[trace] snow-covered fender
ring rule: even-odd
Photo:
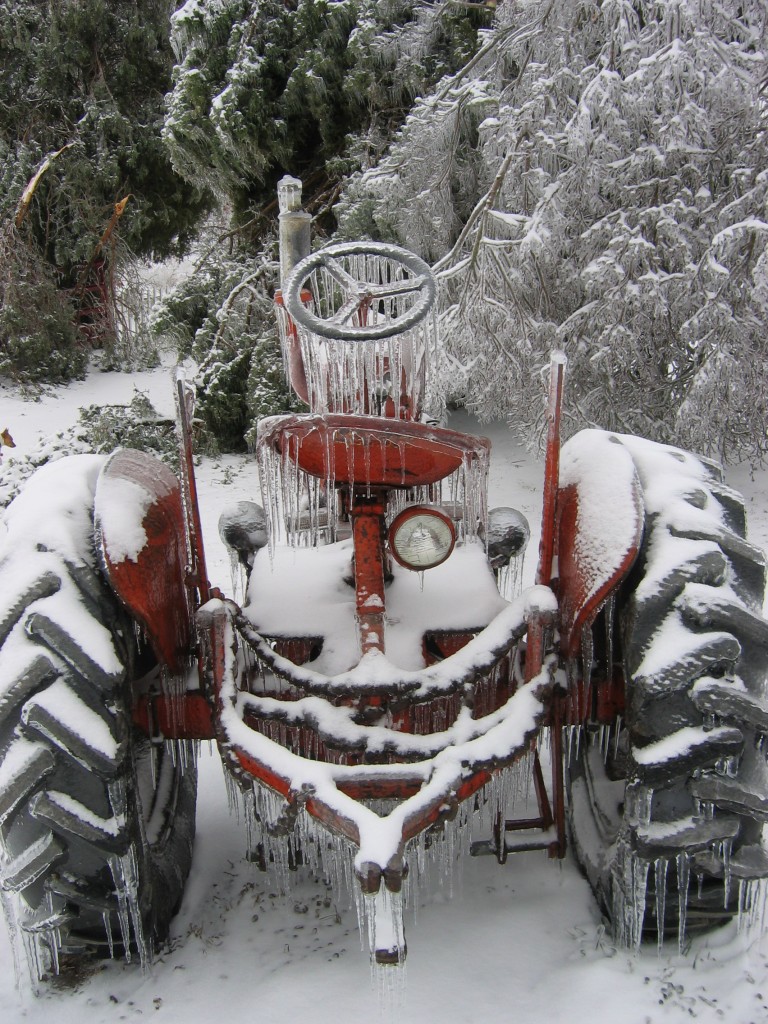
[[[590,428],[577,434],[563,446],[561,453],[557,503],[556,558],[554,573],[559,604],[560,651],[569,659],[580,655],[583,630],[591,624],[603,603],[624,579],[636,559],[642,538],[644,519],[644,505],[641,486],[631,454],[616,435]]]
[[[192,658],[195,636],[189,592],[186,582],[188,560],[184,512],[179,481],[167,466],[147,453],[128,449],[118,449],[109,457],[101,471],[96,488],[94,521],[96,542],[106,576],[116,595],[145,632],[157,657],[173,675],[181,675]]]

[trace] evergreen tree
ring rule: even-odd
[[[253,428],[257,418],[300,408],[285,378],[272,297],[279,281],[275,238],[264,240],[264,251],[254,258],[231,232],[228,238],[208,227],[201,238],[204,250],[193,272],[165,299],[156,312],[154,327],[157,334],[170,336],[182,355],[190,355],[198,362],[197,387],[197,411],[210,434],[224,450],[243,450],[253,439]]]
[[[232,214],[231,232],[221,232],[226,251],[207,255],[194,276],[165,305],[160,329],[184,335],[202,364],[198,382],[201,411],[224,447],[238,447],[251,432],[254,418],[289,407],[293,401],[285,386],[272,309],[266,298],[276,285],[276,274],[266,269],[275,256],[276,183],[286,172],[303,178],[305,206],[314,214],[319,231],[334,229],[330,208],[346,175],[377,160],[421,91],[464,64],[477,47],[477,28],[492,20],[483,6],[386,0],[189,0],[172,17],[172,40],[177,59],[164,134],[176,168],[191,182],[203,182]],[[257,295],[253,274],[261,274]]]
[[[540,375],[552,347],[564,348],[569,358],[569,401],[574,427],[592,423],[691,446],[723,458],[760,457],[767,451],[768,396],[764,385],[768,352],[764,326],[768,293],[768,140],[765,133],[766,29],[765,4],[756,0],[506,0],[477,55],[415,107],[387,158],[352,182],[339,210],[344,233],[365,226],[439,260],[443,329],[455,395],[484,417],[505,415],[530,439],[538,436],[542,420]]]
[[[172,4],[165,0],[79,0],[51,5],[47,0],[0,0],[0,252],[3,267],[0,277],[0,371],[26,378],[63,379],[81,372],[86,361],[81,342],[88,333],[88,309],[108,303],[120,253],[160,257],[185,247],[207,200],[174,173],[161,139],[165,94],[169,87],[172,60],[168,36]],[[78,315],[82,329],[78,338],[71,324]]]
[[[172,17],[172,42],[178,59],[164,132],[177,169],[191,181],[201,181],[232,205],[236,223],[248,219],[258,208],[273,201],[276,182],[287,172],[303,178],[310,194],[332,191],[343,173],[353,169],[363,153],[401,124],[417,94],[444,75],[460,67],[476,48],[477,28],[490,20],[482,5],[423,4],[410,0],[188,0]]]

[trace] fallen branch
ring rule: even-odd
[[[17,208],[15,219],[15,225],[18,229],[24,221],[33,197],[40,180],[45,173],[59,156],[72,147],[75,143],[68,143],[56,152],[51,153],[46,156],[31,179],[30,179],[23,192]]]

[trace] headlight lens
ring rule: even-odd
[[[424,506],[414,506],[403,511],[394,520],[389,531],[389,539],[390,549],[397,562],[408,569],[419,571],[437,566],[448,558],[455,544],[455,529],[453,523],[447,514],[440,509]]]

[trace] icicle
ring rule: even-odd
[[[571,748],[572,756],[578,759],[580,752],[583,739],[584,729],[583,724],[577,724],[572,726]]]
[[[507,600],[511,601],[521,593],[524,569],[525,555],[523,554],[518,557],[513,558],[510,562],[503,566],[498,571],[498,587],[500,595]]]
[[[613,679],[614,667],[613,657],[614,651],[614,631],[615,609],[615,594],[613,594],[604,602],[605,622],[606,662],[606,677],[609,682]]]
[[[616,718],[614,729],[613,758],[616,759],[618,755],[618,750],[622,727],[622,719],[619,714]]]
[[[740,934],[745,928],[745,924],[747,917],[747,910],[749,906],[749,883],[744,879],[739,879],[738,886],[737,913],[737,930]]]
[[[617,841],[617,854],[613,867],[613,918],[616,923],[619,942],[631,949],[638,949],[641,939],[646,903],[647,878],[649,869],[649,862],[638,857],[629,847],[624,839]]]
[[[655,860],[655,904],[657,928],[657,942],[659,954],[661,954],[664,938],[664,928],[666,908],[666,899],[668,864],[668,858],[660,857]]]
[[[721,853],[723,869],[723,882],[724,908],[727,909],[730,901],[732,877],[731,865],[732,839],[728,838],[722,841],[721,846]]]
[[[646,907],[646,898],[647,880],[650,863],[634,855],[632,859],[633,875],[633,892],[631,931],[632,941],[632,947],[638,950],[642,937],[642,929]]]
[[[377,894],[373,897],[367,897],[365,902],[371,901],[373,905],[367,908],[368,920],[369,950],[377,962],[392,965],[398,965],[404,962],[406,950],[403,922],[403,901],[401,893],[392,893],[382,884]]]
[[[227,795],[229,813],[234,816],[239,825],[242,796],[242,792],[238,784],[232,775],[228,771],[224,771],[224,776],[225,788]]]
[[[152,790],[153,792],[157,789],[158,766],[157,762],[158,752],[158,746],[150,737],[149,748],[149,761]]]
[[[565,756],[565,765],[567,766],[572,763],[573,755],[573,738],[574,726],[570,725],[563,726],[563,737]]]
[[[30,964],[33,975],[39,980],[43,980],[47,967],[45,950],[41,943],[39,934],[25,934],[24,938],[26,949],[26,956]]]
[[[61,930],[55,923],[57,911],[54,905],[52,891],[46,892],[46,902],[49,924],[45,931],[48,935],[50,952],[53,971],[57,976],[60,972],[60,961],[59,956],[61,944]]]
[[[118,919],[126,962],[131,962],[130,935],[130,917],[127,893],[119,856],[114,856],[109,859],[109,866],[111,871],[118,904]]]
[[[583,669],[583,676],[586,702],[589,708],[589,694],[594,661],[594,641],[591,626],[587,626],[582,630],[581,641],[581,650]]]
[[[630,823],[645,826],[650,824],[653,793],[653,789],[635,780],[626,786],[625,795],[625,817]]]
[[[114,940],[113,937],[111,915],[109,911],[104,911],[102,916],[103,923],[108,945],[110,959],[115,960]]]
[[[516,805],[520,802],[527,802],[530,792],[530,782],[532,775],[532,754],[526,752],[526,755],[507,768],[495,774],[487,788],[491,813],[494,820],[497,815],[508,817],[514,816]]]
[[[610,750],[610,743],[611,733],[610,726],[604,725],[599,725],[599,748],[603,763],[603,765],[607,763]]]
[[[173,675],[163,668],[160,674],[159,684],[161,693],[169,702],[171,714],[171,728],[173,732],[178,733],[182,731],[182,710],[184,695],[186,691],[186,679],[182,676]]]
[[[263,836],[261,826],[255,810],[255,798],[253,789],[243,792],[243,806],[246,830],[246,856],[249,861],[256,860],[259,848],[263,848]]]
[[[757,879],[739,879],[739,930],[749,933],[755,931],[759,937],[764,934],[766,925],[767,883],[765,878]]]
[[[0,896],[10,944],[14,971],[17,988],[22,989],[22,978],[23,964],[27,967],[30,980],[34,984],[41,976],[35,969],[21,925],[19,911],[19,896],[0,890]]]
[[[759,907],[759,920],[758,924],[759,934],[764,934],[766,929],[766,913],[768,909],[768,887],[765,879],[758,879],[753,884],[753,911],[754,919],[757,920]]]
[[[134,935],[138,950],[140,963],[143,970],[149,966],[152,956],[152,951],[145,934],[141,912],[139,896],[139,874],[135,848],[132,846],[122,858],[122,874],[126,884],[129,911],[134,930]]]
[[[379,1002],[380,1018],[383,1022],[394,1022],[400,1019],[405,1002],[405,996],[407,969],[405,964],[400,965],[397,969],[393,970],[391,966],[384,966],[373,962],[371,966],[372,982]]]
[[[681,954],[684,952],[685,944],[686,921],[688,904],[688,895],[690,876],[690,864],[687,852],[682,852],[676,857],[679,913],[678,938],[678,947]]]

